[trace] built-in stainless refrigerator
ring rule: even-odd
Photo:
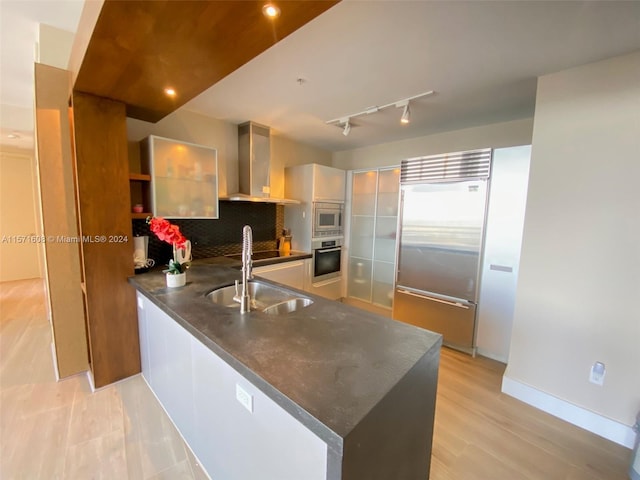
[[[484,229],[492,149],[470,151],[409,159],[401,163],[401,202],[396,277],[393,308],[393,318],[440,333],[445,344],[474,354],[474,336]]]

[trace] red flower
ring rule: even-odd
[[[148,217],[147,222],[150,226],[150,230],[162,241],[164,241],[170,244],[175,244],[177,248],[184,249],[184,243],[186,242],[186,238],[181,233],[177,225],[173,225],[167,220],[161,217]]]

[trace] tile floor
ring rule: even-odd
[[[92,393],[86,375],[80,374],[56,383],[50,346],[51,332],[45,316],[42,281],[4,282],[0,287],[0,437],[2,445],[0,456],[0,476],[3,480],[16,479],[129,479],[133,480],[180,479],[208,479],[140,375],[132,377]]]

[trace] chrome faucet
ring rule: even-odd
[[[248,286],[248,281],[252,279],[252,230],[249,225],[245,225],[243,228],[242,273],[242,291],[240,295],[238,289],[238,282],[236,279],[235,286],[236,295],[232,299],[240,304],[240,313],[243,314],[250,311],[250,305],[251,301]]]

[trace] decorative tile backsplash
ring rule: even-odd
[[[206,258],[242,252],[242,229],[244,225],[251,225],[253,233],[253,251],[276,249],[277,243],[276,239],[281,233],[284,226],[284,206],[270,203],[263,203],[220,201],[219,205],[220,217],[214,220],[204,219],[170,219],[171,223],[178,225],[181,231],[192,244],[192,255],[194,259]],[[144,220],[133,220],[133,236],[149,236],[148,256],[156,261],[157,266],[167,264],[172,255],[172,248],[169,244],[162,242],[152,233]]]

